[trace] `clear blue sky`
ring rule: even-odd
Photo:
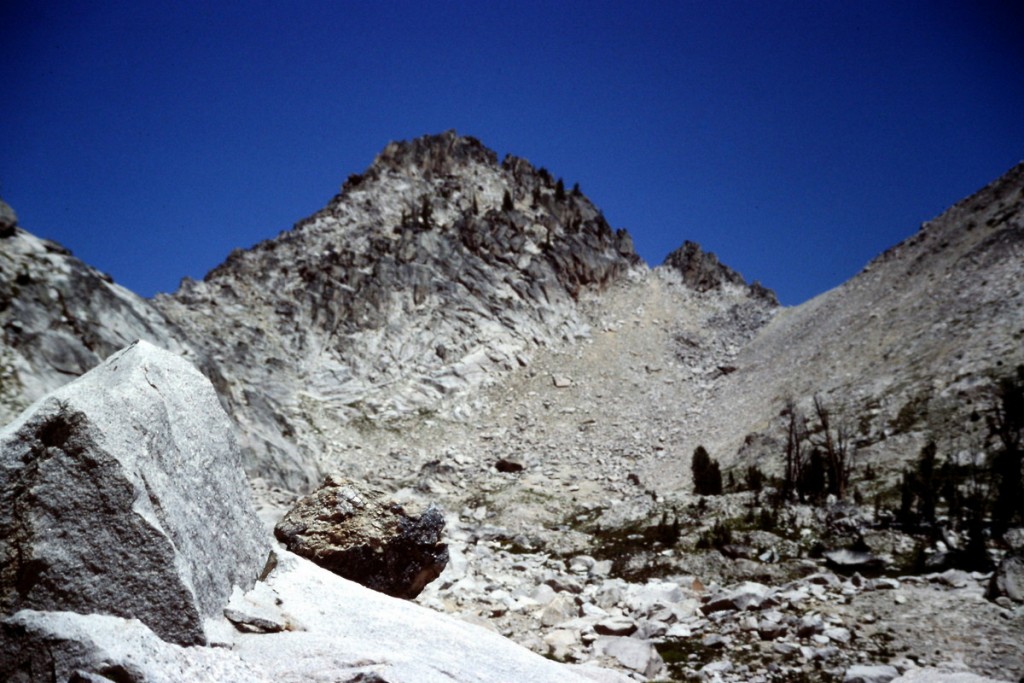
[[[7,0],[0,5],[0,192],[30,231],[61,241],[82,258],[142,295],[174,290],[182,276],[201,277],[236,249],[272,236],[325,205],[350,173],[363,171],[386,142],[451,129],[478,137],[501,156],[510,151],[581,187],[615,226],[629,229],[643,258],[654,265],[686,239],[697,241],[746,276],[775,289],[784,303],[796,304],[851,277],[876,254],[914,232],[919,225],[1024,159],[1024,13],[1019,2],[940,1],[558,2],[49,2]]]

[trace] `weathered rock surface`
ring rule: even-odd
[[[736,371],[723,379],[714,399],[705,405],[707,417],[696,438],[713,454],[720,453],[723,468],[752,459],[761,448],[743,449],[750,434],[778,439],[784,432],[782,410],[788,397],[809,410],[814,395],[822,396],[858,432],[858,461],[898,471],[918,454],[928,440],[954,441],[986,427],[969,419],[994,376],[1001,376],[1024,361],[1019,321],[1024,319],[1024,288],[1018,286],[1024,276],[1024,164],[1019,164],[998,179],[921,226],[917,233],[877,257],[851,280],[773,318],[735,357]]]
[[[180,683],[184,681],[218,683],[268,683],[274,679],[246,664],[235,654],[223,648],[183,647],[162,640],[140,621],[102,614],[79,614],[71,612],[45,612],[23,610],[0,620],[0,679],[14,683],[52,683],[56,681],[82,683],[107,683],[111,681],[138,683]]]
[[[143,339],[178,353],[186,350],[176,330],[150,303],[113,282],[111,278],[75,258],[61,245],[36,237],[17,226],[17,217],[5,203],[0,230],[0,425],[7,423],[31,403],[97,365],[111,354],[137,339]]]
[[[411,516],[397,503],[383,493],[342,477],[329,476],[318,490],[300,499],[275,527],[275,535],[290,550],[343,577],[392,596],[410,599],[416,597],[428,583],[440,575],[448,561],[447,546],[441,541],[445,521],[440,509],[430,506],[420,516]]]
[[[990,577],[956,574],[886,579],[835,576],[815,557],[822,549],[842,547],[886,515],[838,516],[821,526],[806,506],[786,506],[773,532],[747,529],[759,505],[737,494],[695,503],[688,455],[701,443],[742,486],[747,464],[777,474],[785,439],[783,407],[791,396],[805,412],[813,394],[822,394],[850,430],[858,470],[870,462],[876,473],[862,494],[883,493],[928,437],[939,439],[942,457],[984,436],[985,421],[969,413],[985,406],[991,381],[1024,360],[1020,343],[1024,166],[1019,166],[882,256],[850,282],[797,308],[781,309],[696,246],[687,246],[667,265],[649,270],[632,262],[626,236],[607,233],[594,207],[516,158],[502,163],[473,140],[444,135],[390,146],[364,176],[352,178],[328,208],[275,239],[234,256],[200,283],[190,283],[158,305],[196,345],[192,358],[213,381],[240,428],[267,520],[295,497],[333,470],[412,499],[442,503],[460,536],[446,572],[418,600],[514,638],[539,653],[629,670],[617,658],[596,652],[599,624],[637,624],[629,639],[670,649],[682,639],[673,675],[737,681],[840,678],[854,664],[891,664],[898,669],[961,662],[978,673],[1024,675],[1023,610],[1004,595],[994,603],[981,599]],[[299,622],[254,592],[231,606],[235,625],[283,638]],[[744,529],[731,544],[734,557],[688,551],[716,517]],[[743,609],[700,610],[748,579],[770,588],[771,599]],[[890,569],[914,552],[913,538],[879,529],[869,544]],[[930,559],[963,546],[963,530],[943,530],[943,549],[928,539]],[[0,346],[0,367],[20,367],[30,340],[14,354]],[[39,316],[56,330],[67,323],[51,307]],[[665,536],[681,518],[681,539],[673,545]],[[22,386],[2,380],[0,390],[23,396]]]
[[[859,664],[851,667],[845,672],[843,679],[843,683],[889,683],[899,675],[898,671],[895,667],[888,665],[863,665]]]
[[[205,643],[204,618],[219,616],[235,585],[251,588],[266,560],[269,547],[255,513],[230,425],[209,382],[190,364],[174,354],[140,341],[117,353],[89,373],[47,396],[0,432],[0,607],[8,613],[23,609],[103,613],[140,620],[160,638],[179,644]]]
[[[0,621],[0,679],[21,683],[50,683],[54,681],[129,681],[140,683],[271,681],[286,683],[442,683],[502,683],[512,680],[528,683],[606,681],[619,681],[623,678],[597,667],[566,667],[533,654],[495,633],[370,590],[343,579],[291,553],[278,551],[278,564],[254,590],[238,599],[274,612],[289,625],[278,631],[230,630],[218,634],[215,647],[181,647],[161,640],[139,621],[103,615],[23,610]]]
[[[1018,554],[1012,554],[1004,558],[993,573],[989,587],[988,595],[990,599],[1005,597],[1017,603],[1024,603],[1024,555]]]

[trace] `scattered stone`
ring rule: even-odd
[[[974,673],[961,671],[951,672],[929,667],[924,668],[916,668],[906,671],[902,676],[892,679],[892,683],[1008,683],[1008,682],[979,675]]]
[[[594,624],[594,631],[600,635],[617,636],[627,636],[631,635],[637,631],[638,625],[634,620],[627,617],[610,617]]]
[[[729,638],[720,634],[712,633],[704,636],[701,641],[702,646],[709,649],[716,649],[725,648],[729,646],[731,642]]]
[[[848,668],[845,672],[843,678],[843,683],[888,683],[897,677],[899,674],[895,667],[887,665],[855,665]]]
[[[758,633],[762,640],[775,640],[782,637],[787,633],[787,629],[786,625],[780,622],[772,623],[762,620],[758,625],[757,629]]]
[[[552,602],[556,597],[557,593],[552,587],[547,584],[538,584],[532,591],[529,596],[541,606],[546,606]]]
[[[557,388],[567,388],[573,385],[572,379],[566,376],[562,375],[553,375],[552,380],[553,386]]]
[[[440,540],[445,523],[441,510],[431,505],[421,516],[412,516],[382,492],[337,475],[330,475],[317,491],[300,499],[275,527],[275,535],[288,549],[343,577],[392,596],[409,599],[415,598],[427,584],[440,575],[448,561],[447,546]]]
[[[240,589],[236,589],[224,611],[224,616],[240,631],[255,633],[273,633],[283,631],[290,628],[294,630],[296,625],[291,623],[279,607],[280,598],[263,582],[257,582],[253,589],[243,595]]]
[[[796,629],[796,635],[802,638],[806,638],[823,633],[825,628],[824,621],[818,616],[806,615],[799,620]]]
[[[718,676],[733,670],[735,666],[728,660],[718,660],[709,663],[701,667],[699,673],[704,680],[713,679]]]
[[[939,583],[951,588],[965,588],[969,583],[974,583],[971,577],[966,571],[955,569],[950,569],[941,573],[930,576],[929,579],[934,582]]]
[[[894,590],[900,588],[901,584],[899,580],[885,577],[868,580],[865,590]]]
[[[554,629],[544,636],[544,643],[549,647],[549,652],[556,660],[563,661],[569,658],[573,648],[580,645],[578,634],[572,630],[564,629]]]
[[[828,640],[842,644],[847,644],[851,641],[852,635],[849,629],[842,627],[832,627],[824,629],[823,634]]]
[[[549,627],[564,623],[578,615],[578,609],[575,599],[567,593],[561,592],[545,607],[541,615],[541,624]]]
[[[773,606],[779,603],[771,598],[772,590],[767,586],[754,582],[745,582],[729,591],[710,598],[701,609],[706,615],[715,612],[725,610],[755,610],[767,606]]]
[[[885,564],[884,560],[868,552],[841,549],[825,552],[823,555],[829,567],[845,571],[877,571],[883,568]]]
[[[507,473],[515,473],[522,472],[524,468],[523,464],[519,461],[507,458],[500,458],[495,464],[495,468],[498,472]]]
[[[665,668],[664,662],[652,643],[627,637],[603,636],[596,640],[593,646],[596,652],[615,658],[620,664],[649,678],[656,676]]]

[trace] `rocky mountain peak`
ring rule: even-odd
[[[715,253],[703,251],[699,244],[688,240],[684,244],[666,257],[663,265],[680,273],[685,284],[699,292],[705,292],[713,290],[721,290],[727,283],[743,288],[748,288],[751,295],[769,304],[777,306],[778,302],[775,293],[758,282],[748,285],[742,275],[720,262]]]
[[[485,146],[476,138],[469,136],[460,136],[453,129],[440,134],[423,136],[410,141],[394,141],[388,144],[376,158],[368,173],[377,173],[388,171],[418,172],[425,174],[446,174],[472,163],[484,166],[498,166],[497,154]]]
[[[588,328],[578,309],[579,301],[626,277],[640,263],[627,232],[613,230],[600,212],[577,188],[567,192],[562,181],[514,156],[499,165],[495,154],[475,140],[450,132],[388,145],[365,174],[351,177],[328,206],[277,237],[232,255],[201,282],[186,281],[175,295],[158,297],[154,303],[196,342],[204,371],[211,376],[253,440],[245,446],[263,454],[252,459],[269,472],[303,471],[302,486],[316,481],[317,473],[300,452],[325,452],[318,414],[331,426],[358,418],[387,419],[420,411],[457,409],[469,389],[497,381],[505,372],[525,364],[534,349],[588,336]]]

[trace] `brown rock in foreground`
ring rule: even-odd
[[[420,517],[411,516],[397,503],[388,499],[384,493],[334,475],[328,476],[321,488],[299,500],[276,526],[275,535],[288,549],[345,578],[394,597],[414,599],[429,582],[438,577],[448,562],[448,546],[440,541],[445,522],[441,510],[431,505]]]

